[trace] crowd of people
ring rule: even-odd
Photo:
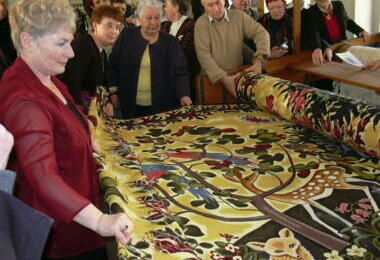
[[[43,255],[43,259],[106,259],[103,236],[112,236],[125,245],[130,240],[134,226],[127,214],[105,214],[102,210],[97,169],[93,154],[98,149],[91,135],[93,127],[86,114],[90,100],[95,96],[97,86],[102,85],[109,89],[110,99],[103,109],[107,116],[118,115],[123,118],[134,118],[153,114],[193,104],[195,98],[194,85],[195,76],[202,70],[206,73],[212,83],[221,82],[229,87],[233,84],[234,76],[227,76],[227,70],[249,64],[246,70],[262,74],[268,59],[278,58],[294,53],[292,11],[287,11],[285,0],[265,0],[269,12],[260,18],[249,0],[234,0],[228,9],[225,0],[166,0],[164,4],[159,0],[140,0],[134,15],[123,0],[83,0],[87,15],[81,15],[73,9],[68,0],[20,0],[8,11],[6,0],[0,0],[0,126],[0,170],[4,170],[14,141],[15,159],[8,165],[18,173],[15,195],[25,203],[54,219],[54,223]],[[312,61],[316,66],[332,59],[331,45],[346,39],[346,29],[367,41],[370,34],[349,18],[341,1],[316,0],[316,4],[302,11],[302,49],[312,50]],[[367,69],[380,69],[380,61],[367,65]]]

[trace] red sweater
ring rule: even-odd
[[[92,155],[92,149],[89,131],[88,127],[84,127],[72,111],[47,88],[40,81],[21,58],[18,58],[12,66],[6,71],[0,85],[0,122],[14,135],[17,160],[17,171],[16,196],[34,208],[54,218],[54,223],[45,250],[45,256],[52,257],[63,257],[75,255],[104,246],[103,239],[94,232],[72,221],[75,215],[91,202],[99,207],[100,203],[99,181],[96,172],[96,165]],[[54,83],[68,101],[74,105],[74,101],[68,92],[66,86],[57,79],[53,78]],[[81,113],[82,117],[87,118]]]
[[[332,12],[331,16],[330,14],[330,19],[327,19],[328,16],[325,16],[324,19],[328,32],[329,36],[331,41],[335,43],[335,42],[339,42],[342,38],[344,34],[343,33],[341,24],[340,24],[338,19],[334,12]]]

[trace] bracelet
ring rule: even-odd
[[[99,233],[99,230],[100,224],[102,220],[105,215],[103,212],[100,217],[98,219],[96,228],[96,232]]]
[[[260,61],[263,67],[266,63],[266,60],[260,55],[258,56],[256,56],[253,61],[254,61],[254,64],[256,61]]]

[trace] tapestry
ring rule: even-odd
[[[130,243],[125,246],[119,244],[118,251],[119,259],[190,260],[200,259],[227,260],[289,260],[296,259],[303,260],[380,259],[380,217],[378,205],[380,197],[379,130],[380,108],[362,103],[303,85],[267,76],[244,73],[236,80],[236,89],[242,104],[196,105],[141,118],[124,120],[106,118],[101,110],[107,95],[102,89],[89,110],[95,126],[94,136],[100,148],[97,159],[102,168],[100,174],[101,188],[110,213],[126,212],[134,222],[134,232]]]

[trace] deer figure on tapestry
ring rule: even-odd
[[[263,251],[270,255],[269,260],[314,260],[314,258],[308,250],[303,247],[299,240],[295,237],[293,232],[286,228],[284,228],[279,231],[279,237],[272,238],[268,239],[265,243],[261,242],[250,242],[246,245],[256,251]]]
[[[317,200],[331,196],[334,189],[347,190],[360,190],[364,192],[370,201],[374,211],[379,211],[379,209],[367,186],[363,186],[350,184],[347,182],[365,182],[373,184],[380,185],[374,182],[353,178],[346,178],[344,169],[336,168],[328,168],[330,169],[316,170],[310,180],[302,186],[295,190],[287,193],[279,194],[271,194],[266,197],[268,199],[294,204],[302,205],[312,218],[312,219],[325,227],[334,233],[344,238],[345,236],[333,227],[324,222],[317,216],[312,207],[313,206],[317,208],[331,216],[335,217],[348,226],[353,226],[350,222],[341,217],[332,210],[319,203]],[[241,173],[237,170],[233,170],[234,175],[243,186],[251,192],[259,195],[265,192],[265,191],[259,189],[255,184],[260,175],[256,173],[250,174],[249,176],[243,177]]]

